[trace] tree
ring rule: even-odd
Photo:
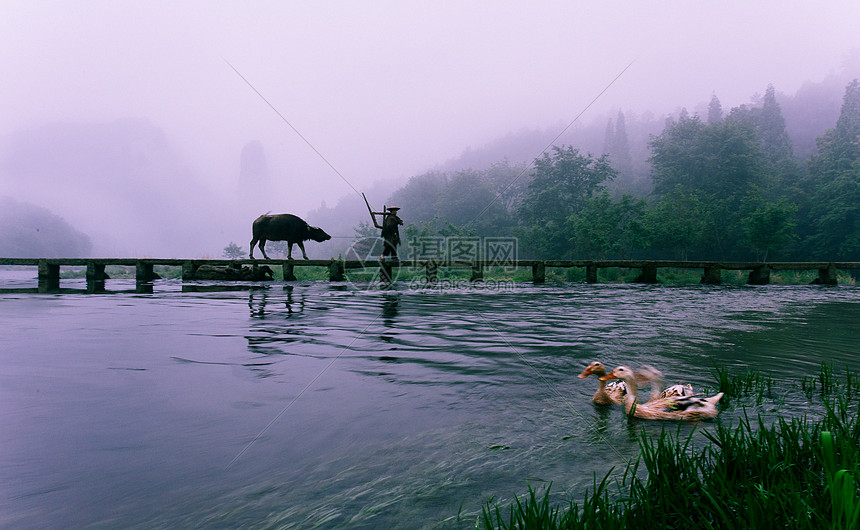
[[[439,196],[435,211],[439,220],[457,226],[466,226],[483,235],[497,235],[501,231],[506,231],[510,224],[510,220],[502,202],[496,200],[496,196],[483,174],[470,170],[457,172],[449,178],[446,185]]]
[[[753,128],[747,124],[727,121],[706,125],[697,117],[682,119],[671,129],[651,142],[653,171],[656,193],[663,194],[679,186],[687,190],[723,198],[741,197],[747,193],[751,187],[761,184],[763,176],[760,151]]]
[[[776,250],[795,239],[795,233],[797,206],[781,198],[778,202],[768,202],[753,206],[743,220],[744,232],[749,244],[762,255],[761,260],[767,261],[770,250]]]
[[[718,122],[723,119],[723,114],[722,107],[720,101],[715,93],[712,97],[708,107],[708,123],[710,124]]]
[[[603,153],[611,153],[613,148],[615,131],[612,119],[608,118],[607,124],[604,135]]]
[[[643,223],[646,206],[645,200],[626,194],[618,201],[613,201],[608,193],[605,191],[589,199],[580,211],[569,218],[569,232],[572,236],[570,241],[578,256],[600,259],[610,257],[629,258],[633,250],[645,247],[645,237]]]
[[[619,180],[627,182],[632,182],[633,178],[633,165],[629,142],[626,127],[626,121],[623,112],[619,111],[608,152],[613,166],[617,171]]]
[[[792,145],[780,107],[776,100],[774,87],[770,84],[761,100],[761,107],[749,107],[745,105],[732,109],[726,121],[740,127],[751,128],[754,132],[760,149],[762,173],[762,188],[768,198],[772,200],[781,197],[796,195],[800,179],[800,168],[794,155]]]
[[[518,210],[523,225],[519,232],[525,245],[541,256],[560,258],[570,255],[569,236],[566,231],[568,217],[582,209],[589,196],[601,188],[602,183],[614,178],[618,173],[610,165],[606,154],[596,159],[591,154],[583,155],[574,147],[555,147],[535,160],[530,181],[523,201]]]
[[[669,193],[663,195],[647,212],[645,216],[645,225],[651,247],[660,250],[674,251],[682,260],[687,260],[691,251],[702,246],[706,239],[705,235],[709,225],[709,215],[705,206],[705,200],[695,192],[688,192],[679,187]]]
[[[237,245],[231,241],[223,250],[223,256],[228,259],[239,259],[244,255],[244,251]]]
[[[850,172],[855,162],[860,156],[860,100],[860,81],[855,79],[846,88],[841,112],[835,128],[829,129],[820,137],[816,141],[819,153],[810,159],[810,171],[820,180],[827,180],[841,173]]]
[[[525,163],[512,163],[505,159],[500,162],[493,163],[487,169],[482,172],[482,176],[496,197],[496,201],[503,205],[507,213],[514,213],[521,203],[525,194],[528,179],[524,177],[527,168]]]
[[[411,177],[406,185],[394,192],[390,197],[391,203],[401,207],[404,212],[409,212],[409,219],[414,222],[429,221],[438,215],[437,206],[441,195],[447,184],[448,178],[446,174],[436,171],[432,171],[421,175]]]
[[[835,128],[827,130],[817,141],[819,153],[811,158],[809,165],[809,178],[806,185],[807,191],[812,198],[808,221],[813,225],[814,229],[807,242],[807,250],[820,259],[831,257],[835,259],[860,259],[860,83],[856,79],[847,86],[840,115]]]
[[[768,85],[761,108],[756,117],[756,128],[763,151],[764,156],[774,165],[778,165],[786,160],[795,161],[791,142],[780,107],[775,97],[775,90],[773,85]]]

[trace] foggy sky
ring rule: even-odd
[[[2,0],[0,23],[1,102],[0,137],[54,122],[108,122],[125,118],[145,119],[162,129],[206,191],[228,197],[235,191],[242,147],[256,139],[265,146],[269,170],[284,192],[258,197],[253,210],[304,212],[353,192],[347,182],[362,191],[380,180],[408,177],[515,130],[570,122],[632,62],[631,66],[580,119],[587,122],[608,111],[669,113],[718,96],[725,110],[742,103],[771,84],[787,94],[838,69],[847,53],[860,47],[860,2],[848,1],[817,3],[785,1],[525,2],[93,2],[39,2]],[[57,212],[73,222],[87,212]],[[260,93],[301,135],[297,134],[254,90]],[[0,195],[9,194],[4,176],[0,173]],[[243,218],[238,235],[247,231]]]

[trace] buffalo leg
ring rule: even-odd
[[[268,260],[269,259],[265,251],[265,244],[267,240],[265,239],[261,239],[259,243],[259,247],[263,255],[264,259]]]
[[[250,259],[255,259],[253,253],[254,248],[258,241],[258,239],[257,238],[253,238],[250,244]]]
[[[309,259],[306,254],[304,246],[302,241],[299,241],[297,244],[301,250],[303,255],[303,259],[307,260]]]
[[[292,260],[292,250],[293,244],[292,242],[288,242],[288,260]]]

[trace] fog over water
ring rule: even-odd
[[[91,237],[95,255],[217,256],[230,240],[246,247],[253,218],[267,211],[305,213],[366,190],[379,205],[406,179],[517,130],[536,128],[560,131],[585,109],[574,127],[622,111],[660,116],[695,107],[716,93],[726,109],[747,102],[770,84],[786,94],[838,72],[860,46],[860,5],[854,2],[810,3],[765,1],[710,4],[675,1],[647,2],[468,2],[464,3],[398,2],[42,2],[4,1],[0,23],[0,100],[4,101],[0,130],[0,195],[47,209]]]

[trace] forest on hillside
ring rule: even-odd
[[[424,236],[516,236],[520,258],[581,259],[820,260],[860,261],[860,81],[846,84],[835,120],[817,137],[792,138],[773,85],[753,103],[724,110],[715,94],[706,108],[667,119],[660,130],[630,138],[624,112],[606,124],[601,150],[587,151],[572,145],[551,145],[532,161],[512,162],[506,157],[481,169],[438,169],[415,176],[389,197],[388,204],[397,204],[407,219],[404,244]],[[377,233],[364,222],[355,230],[358,237]]]

